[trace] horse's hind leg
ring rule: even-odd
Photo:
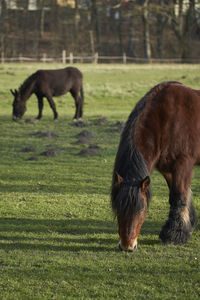
[[[79,118],[82,118],[83,112],[83,100],[80,96],[79,98]]]
[[[79,93],[76,91],[71,89],[70,92],[73,97],[75,101],[75,114],[73,119],[77,119],[81,117],[82,116],[81,113],[81,102],[80,104],[81,98],[79,97]]]
[[[163,227],[161,231],[159,236],[164,243],[168,243],[177,244],[186,243],[190,237],[197,223],[197,218],[194,207],[192,201],[190,186],[192,175],[192,171],[193,165],[187,160],[183,159],[179,159],[176,163],[174,167],[174,172],[172,176],[170,181],[169,177],[165,179],[168,181],[168,185],[170,189],[170,194],[169,198],[170,206],[169,218],[166,223]]]

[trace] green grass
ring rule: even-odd
[[[8,64],[0,66],[0,212],[0,299],[6,300],[15,299],[116,299],[200,299],[200,226],[195,230],[188,244],[181,246],[163,246],[158,237],[159,232],[167,217],[169,208],[168,201],[168,191],[164,179],[155,170],[151,176],[153,196],[149,211],[140,235],[138,248],[135,253],[122,253],[118,251],[118,242],[117,225],[111,210],[109,197],[113,164],[119,141],[120,135],[115,129],[115,122],[125,121],[137,101],[152,87],[159,82],[169,80],[177,80],[194,88],[200,88],[200,80],[199,65],[78,65],[84,75],[85,104],[84,109],[84,119],[90,122],[86,128],[73,127],[74,102],[69,94],[55,99],[59,116],[58,122],[53,122],[53,113],[45,100],[44,115],[41,121],[35,124],[28,124],[23,121],[16,123],[11,120],[12,108],[12,96],[8,90],[17,88],[31,73],[40,68],[58,68],[64,66],[57,64]],[[85,157],[76,155],[87,145],[76,145],[75,135],[84,129],[91,131],[97,135],[92,139],[100,148],[98,155]],[[192,183],[193,199],[199,218],[200,216],[200,171],[196,167]],[[22,120],[37,116],[37,103],[34,95],[27,102],[27,111]],[[65,149],[56,157],[51,158],[39,155],[49,147]],[[59,135],[57,138],[39,138],[32,134],[38,131],[51,131]],[[109,121],[101,126],[95,126],[96,120],[102,116],[106,117]],[[36,153],[26,153],[21,150],[28,146],[36,146]],[[29,161],[30,156],[36,156],[39,161]]]

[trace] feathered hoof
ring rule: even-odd
[[[187,225],[182,222],[170,222],[169,219],[163,227],[159,235],[159,237],[165,245],[166,244],[174,244],[172,245],[186,244],[188,241],[190,237],[193,230],[191,226],[191,224]]]

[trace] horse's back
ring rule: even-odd
[[[67,67],[67,68],[52,70],[38,70],[35,74],[36,78],[37,78],[36,85],[36,89],[37,93],[38,91],[45,95],[47,93],[51,93],[53,97],[54,96],[58,96],[62,95],[66,93],[73,88],[80,89],[82,85],[82,74],[77,68],[71,67]]]
[[[81,71],[78,69],[74,67],[67,67],[62,69],[44,70],[38,70],[33,74],[36,76],[40,79],[46,79],[46,80],[50,78],[64,77],[65,79],[74,78],[81,78],[81,80],[83,76]]]
[[[137,118],[135,125],[134,138],[137,145],[144,157],[150,156],[154,157],[154,160],[173,160],[180,156],[189,157],[194,160],[194,163],[199,163],[200,153],[200,91],[194,90],[179,83],[171,83],[169,82],[157,91],[153,96],[149,95],[147,98],[145,106],[143,110]]]
[[[77,78],[82,78],[83,76],[82,72],[77,68],[73,67],[67,67],[64,69],[68,75],[69,76],[75,76]]]

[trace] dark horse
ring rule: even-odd
[[[67,68],[55,70],[39,70],[26,79],[19,89],[11,92],[14,96],[13,109],[13,120],[21,119],[24,114],[26,110],[26,102],[33,92],[37,96],[38,102],[39,113],[36,119],[41,119],[42,115],[43,105],[43,97],[46,97],[52,110],[54,114],[54,119],[57,119],[58,115],[55,104],[52,97],[55,96],[60,96],[67,93],[69,90],[75,101],[76,109],[74,119],[81,118],[83,113],[83,104],[84,98],[83,94],[82,79],[83,77],[81,72],[77,68],[71,67],[67,67]]]
[[[137,240],[143,223],[145,219],[151,196],[150,180],[149,176],[154,168],[157,168],[160,173],[164,176],[169,188],[169,200],[170,206],[169,217],[162,229],[159,236],[164,244],[181,244],[187,242],[197,223],[197,217],[192,202],[190,187],[193,169],[194,165],[200,165],[200,90],[195,90],[185,86],[178,82],[164,82],[154,87],[139,101],[129,117],[122,134],[115,162],[113,173],[111,196],[112,207],[117,217],[120,240],[119,245],[119,249],[132,251],[137,248]]]

